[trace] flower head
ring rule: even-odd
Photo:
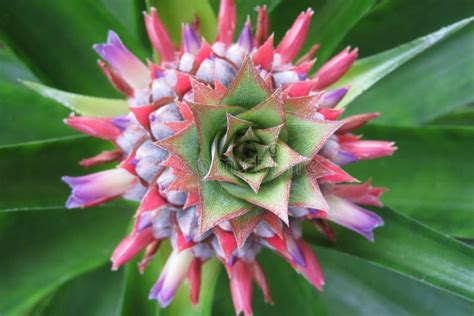
[[[155,8],[144,15],[147,32],[161,62],[158,66],[150,62],[147,67],[127,49],[115,33],[110,32],[106,44],[98,44],[93,47],[105,61],[99,61],[99,65],[114,86],[128,98],[130,113],[125,117],[106,118],[70,117],[64,122],[81,132],[113,142],[117,148],[82,161],[83,166],[118,160],[118,168],[82,177],[63,177],[72,188],[72,194],[67,203],[67,207],[85,207],[98,204],[120,196],[140,202],[132,232],[118,246],[112,256],[113,269],[117,269],[140,252],[145,251],[138,268],[143,271],[153,258],[163,240],[171,239],[173,251],[150,295],[164,307],[171,302],[179,285],[186,277],[190,280],[192,304],[198,303],[202,264],[214,256],[220,260],[228,272],[236,313],[251,314],[252,279],[261,287],[267,302],[272,301],[264,273],[258,262],[258,255],[262,248],[269,248],[282,257],[317,289],[322,291],[324,279],[320,265],[312,249],[302,238],[301,223],[309,220],[330,239],[335,238],[328,221],[348,228],[373,241],[373,229],[384,224],[379,216],[359,205],[381,206],[380,197],[385,189],[373,187],[370,182],[361,185],[340,166],[360,160],[391,155],[395,149],[392,142],[362,140],[352,132],[380,114],[375,113],[352,116],[344,120],[337,120],[344,110],[335,108],[348,91],[348,87],[334,89],[330,86],[347,72],[357,56],[357,49],[345,49],[320,68],[314,76],[310,75],[317,44],[298,61],[294,61],[303,46],[313,13],[311,9],[301,13],[276,48],[270,30],[270,21],[265,7],[259,7],[256,32],[248,19],[237,40],[233,42],[236,25],[236,8],[233,0],[221,0],[218,36],[212,44],[201,38],[193,25],[183,24],[181,48],[176,50]]]

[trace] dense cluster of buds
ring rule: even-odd
[[[379,199],[385,189],[373,187],[369,181],[361,184],[340,167],[361,160],[391,155],[395,149],[392,142],[362,140],[352,132],[379,114],[375,113],[351,116],[338,121],[343,110],[335,108],[348,91],[348,87],[332,89],[331,85],[347,72],[357,57],[357,49],[345,49],[322,66],[313,77],[309,75],[318,46],[313,46],[306,55],[294,61],[303,46],[313,12],[310,8],[301,14],[275,48],[266,7],[259,7],[255,34],[248,19],[235,44],[236,8],[233,0],[223,0],[220,7],[217,38],[211,45],[198,35],[197,24],[183,24],[181,48],[176,49],[155,8],[145,15],[146,30],[161,62],[144,64],[127,49],[115,33],[109,32],[107,42],[93,47],[103,59],[98,64],[114,86],[128,98],[130,114],[109,118],[71,116],[65,120],[66,124],[86,134],[113,142],[117,148],[81,161],[81,165],[88,166],[114,161],[120,162],[116,168],[80,177],[63,177],[73,190],[66,207],[72,208],[94,206],[119,197],[140,201],[132,231],[117,247],[112,256],[113,269],[117,269],[142,251],[144,255],[138,270],[143,271],[150,262],[163,240],[170,239],[173,250],[150,294],[163,308],[171,302],[179,285],[185,278],[189,278],[192,304],[197,304],[199,298],[201,266],[215,255],[227,269],[236,313],[251,314],[252,279],[260,286],[267,302],[271,299],[264,273],[256,257],[264,246],[277,253],[319,290],[324,286],[323,274],[312,248],[302,240],[301,223],[307,220],[330,239],[334,238],[329,221],[337,223],[373,240],[373,229],[383,225],[382,218],[358,205],[381,206]]]

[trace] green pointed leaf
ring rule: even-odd
[[[104,150],[111,150],[111,144],[103,141],[86,137],[71,137],[30,143],[0,148],[0,175],[0,187],[0,211],[27,210],[36,210],[56,208],[62,209],[71,189],[59,179],[65,175],[77,176],[92,173],[111,166],[105,166],[101,168],[94,167],[86,170],[77,163],[82,159],[88,158],[97,154]]]
[[[474,248],[447,237],[415,221],[388,208],[376,210],[378,214],[383,218],[385,223],[383,228],[377,230],[374,243],[369,243],[362,236],[358,236],[353,232],[344,228],[336,229],[337,242],[331,245],[321,240],[325,246],[363,258],[388,269],[469,300],[474,301],[474,273],[472,269],[472,259],[474,255]],[[315,236],[314,227],[307,230],[308,236]]]
[[[66,314],[72,316],[93,315],[98,316],[102,315],[121,316],[121,307],[124,297],[126,282],[126,274],[124,269],[117,271],[111,271],[109,262],[106,265],[100,268],[82,275],[68,282],[55,291],[50,299],[50,303],[41,311],[41,315],[56,316],[61,316]]]
[[[255,208],[243,215],[230,220],[230,224],[236,240],[238,247],[242,247],[250,234],[251,234],[262,217],[265,211],[259,208]]]
[[[236,176],[245,181],[252,189],[255,193],[259,193],[258,192],[262,183],[267,173],[266,169],[262,171],[256,172],[244,172],[236,171],[234,172]]]
[[[238,115],[237,117],[254,123],[260,128],[269,128],[274,127],[280,125],[284,123],[284,118],[283,105],[279,99],[280,97],[280,92],[278,91],[273,94],[267,99],[261,103],[257,105],[257,104],[249,110]]]
[[[244,183],[229,170],[227,165],[220,159],[216,143],[218,139],[215,139],[212,146],[212,156],[211,165],[207,173],[204,177],[204,181],[210,181],[208,180],[219,181],[223,181],[240,185],[244,185]]]
[[[251,209],[251,205],[245,201],[231,195],[220,186],[227,184],[223,182],[221,183],[214,181],[202,181],[200,184],[200,199],[201,205],[198,204],[198,211],[200,219],[199,224],[201,233],[203,233],[221,222],[246,213]]]
[[[329,207],[325,199],[320,190],[318,183],[310,176],[305,167],[297,169],[292,179],[292,184],[290,194],[289,204],[292,206],[310,208],[325,211],[329,211]]]
[[[236,114],[242,111],[241,107],[233,106],[220,106],[218,107],[210,105],[197,104],[189,103],[190,108],[193,113],[194,121],[199,135],[200,151],[201,159],[203,159],[205,163],[210,163],[211,159],[211,145],[218,132],[226,129],[226,123],[227,113]]]
[[[429,49],[419,56],[405,64],[358,98],[349,106],[345,115],[374,111],[381,112],[382,116],[372,121],[377,124],[413,126],[424,124],[440,116],[445,115],[454,110],[461,108],[474,102],[474,60],[470,55],[465,53],[471,49],[474,38],[474,23],[471,23],[458,31],[442,42]],[[392,95],[388,99],[387,95]],[[422,76],[423,80],[419,80]]]
[[[251,127],[252,123],[248,121],[240,119],[228,113],[227,114],[227,127],[225,136],[224,141],[223,148],[227,147],[230,141],[236,133],[246,128]]]
[[[107,262],[115,246],[121,238],[131,215],[127,208],[119,207],[99,207],[86,210],[75,211],[67,210],[46,210],[34,212],[16,212],[0,214],[3,226],[0,235],[2,241],[0,248],[2,255],[0,266],[0,311],[1,315],[17,315],[21,314],[59,286],[81,274],[101,266]]]
[[[129,113],[127,100],[102,98],[81,95],[67,92],[48,87],[34,82],[24,81],[23,83],[29,88],[43,96],[54,100],[62,104],[77,114],[88,116],[116,116],[125,115]]]
[[[118,95],[97,66],[96,61],[98,56],[92,49],[93,44],[105,41],[108,30],[112,29],[119,34],[127,47],[134,53],[144,60],[148,54],[139,43],[136,37],[129,34],[130,26],[125,27],[111,15],[100,1],[93,0],[75,1],[50,0],[46,3],[40,0],[32,0],[27,3],[17,2],[0,2],[0,9],[2,16],[2,27],[0,31],[2,39],[35,75],[46,84],[66,91],[103,96]]]
[[[337,82],[335,86],[340,87],[340,86],[351,85],[351,89],[342,101],[338,104],[337,108],[344,108],[350,102],[369,88],[381,79],[408,61],[435,44],[448,37],[465,27],[472,22],[474,18],[469,18],[450,25],[430,34],[400,46],[367,58],[357,61],[347,74],[343,78]]]
[[[249,170],[252,171],[259,171],[268,168],[278,167],[276,163],[273,159],[270,152],[271,150],[271,148],[266,152],[261,159],[261,160],[258,165],[251,169]]]
[[[389,192],[385,193],[382,200],[385,204],[398,209],[412,217],[443,232],[457,237],[474,238],[474,220],[472,206],[474,202],[474,172],[472,165],[474,129],[470,128],[437,128],[433,127],[413,128],[371,126],[363,129],[364,139],[377,139],[395,141],[398,149],[392,157],[359,162],[347,166],[346,170],[352,175],[360,179],[372,178],[374,185],[389,188]]]
[[[281,141],[277,141],[279,142],[273,147],[269,150],[273,153],[273,159],[277,166],[270,169],[265,181],[269,181],[277,177],[288,170],[308,160],[308,158],[302,156],[287,145]]]
[[[264,144],[268,145],[272,145],[276,143],[280,134],[283,125],[279,125],[277,126],[265,129],[255,129],[254,132],[260,139]]]
[[[288,145],[300,154],[309,158],[316,154],[322,147],[328,138],[340,127],[342,123],[337,121],[327,121],[315,120],[292,113],[287,113],[287,123],[289,138]]]
[[[244,61],[239,72],[220,102],[219,104],[240,106],[249,109],[266,100],[270,96],[260,76],[255,72],[255,68],[250,58],[248,56]]]
[[[237,141],[238,144],[245,142],[258,142],[259,140],[259,139],[254,132],[253,128],[251,127],[250,127],[246,130],[245,134],[240,137],[239,138]]]
[[[186,128],[171,136],[158,142],[159,145],[184,160],[193,171],[199,171],[197,163],[199,155],[199,139],[196,127],[191,125]]]
[[[227,183],[220,183],[221,186],[231,195],[238,199],[244,200],[250,203],[261,207],[273,213],[282,219],[286,223],[288,223],[288,200],[291,182],[291,178],[288,173],[283,175],[272,181],[268,182],[261,186],[259,192],[255,193],[251,188],[239,186]]]

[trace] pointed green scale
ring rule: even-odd
[[[265,211],[260,208],[255,208],[241,216],[231,219],[230,222],[238,247],[242,247],[248,237],[252,232],[263,216]]]
[[[297,152],[292,149],[287,145],[279,140],[275,147],[271,148],[274,153],[273,158],[277,166],[271,169],[270,170],[265,180],[266,181],[270,181],[274,179],[280,175],[293,167],[297,165],[305,162],[309,160],[309,159],[301,155]]]
[[[277,167],[278,166],[271,156],[270,151],[268,151],[263,155],[262,159],[257,166],[256,166],[249,171],[253,172],[257,172],[264,169],[269,168]]]
[[[257,142],[261,140],[256,136],[252,127],[250,127],[246,130],[245,134],[240,137],[236,140],[238,144],[240,143],[252,141]]]
[[[163,148],[176,155],[180,158],[184,160],[193,171],[197,171],[197,160],[198,162],[200,148],[199,143],[199,138],[196,127],[191,125],[184,129],[169,137],[162,140],[158,141],[158,145]]]
[[[236,117],[229,113],[227,113],[227,125],[226,132],[224,137],[224,141],[223,148],[226,148],[229,144],[232,139],[236,134],[238,132],[253,125],[254,124],[250,122]]]
[[[280,93],[278,89],[274,94],[272,94],[269,98],[258,104],[249,110],[238,115],[236,117],[255,123],[258,128],[269,128],[284,124],[285,120],[285,114],[283,110],[283,105],[280,99]]]
[[[231,183],[238,185],[247,185],[236,176],[230,172],[226,165],[222,162],[218,154],[217,145],[217,138],[213,141],[212,148],[212,155],[211,164],[209,169],[203,180],[206,181],[212,180],[217,181],[223,181]]]
[[[256,72],[251,58],[248,55],[244,60],[238,74],[230,86],[227,92],[220,101],[219,104],[240,106],[249,109],[262,102],[268,98],[269,94],[262,79],[260,77]]]
[[[255,129],[254,131],[255,135],[259,137],[259,138],[264,144],[269,145],[275,144],[278,140],[279,135],[283,125],[279,125],[274,127],[263,129]]]
[[[200,203],[198,203],[199,225],[199,229],[201,234],[213,227],[222,222],[244,214],[252,209],[252,205],[244,200],[237,198],[233,196],[223,189],[219,182],[215,181],[202,181],[199,188],[200,194]]]
[[[226,127],[227,113],[236,114],[241,113],[244,109],[234,106],[221,106],[217,107],[212,105],[197,104],[189,102],[188,104],[192,112],[198,133],[201,147],[200,156],[203,161],[208,164],[211,162],[211,145],[218,132]]]
[[[258,194],[248,187],[243,187],[223,182],[219,184],[229,193],[233,196],[238,199],[244,200],[250,203],[261,207],[275,214],[288,225],[288,202],[291,184],[291,177],[289,173],[285,173],[274,180],[264,184],[260,188]]]
[[[235,175],[247,183],[255,193],[258,193],[263,180],[267,174],[267,170],[256,172],[250,173],[252,172],[243,172],[235,170],[234,173]]]
[[[326,121],[313,119],[292,113],[287,113],[286,117],[288,132],[288,145],[300,154],[308,158],[313,157],[322,147],[328,138],[339,128],[345,123],[342,121]]]
[[[290,193],[289,205],[298,207],[311,208],[327,212],[329,208],[316,180],[315,180],[310,176],[305,167],[302,167],[295,171],[292,181],[292,185]]]

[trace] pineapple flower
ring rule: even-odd
[[[282,257],[317,289],[322,290],[324,277],[314,251],[302,240],[301,223],[308,220],[329,239],[334,237],[329,221],[353,230],[373,242],[373,229],[383,225],[383,219],[359,205],[381,206],[380,197],[386,189],[373,187],[369,181],[361,184],[342,169],[342,165],[389,155],[396,149],[391,142],[362,140],[352,132],[379,114],[375,113],[351,116],[343,120],[337,120],[343,111],[335,108],[350,88],[327,89],[349,70],[357,56],[357,49],[345,49],[326,63],[311,77],[309,72],[315,61],[316,45],[298,61],[294,61],[303,45],[313,13],[311,9],[301,13],[275,49],[266,7],[259,7],[255,34],[248,19],[235,43],[236,8],[233,0],[221,0],[218,36],[212,45],[200,37],[196,25],[183,24],[181,49],[176,50],[154,7],[144,17],[149,38],[161,61],[159,65],[148,62],[148,67],[129,51],[114,32],[109,32],[107,43],[93,46],[100,56],[99,65],[114,87],[128,98],[130,114],[124,117],[102,118],[71,116],[64,121],[69,126],[86,134],[113,142],[117,148],[81,161],[81,165],[88,166],[114,161],[120,162],[116,168],[81,177],[63,177],[64,181],[72,187],[72,193],[66,204],[70,208],[94,206],[119,197],[140,201],[132,231],[117,247],[112,256],[112,268],[117,269],[142,251],[144,255],[138,267],[142,273],[164,240],[170,238],[173,250],[149,296],[165,307],[171,302],[180,283],[187,278],[190,283],[190,296],[193,304],[198,304],[202,264],[215,255],[227,269],[236,314],[251,315],[252,279],[260,286],[267,302],[272,302],[264,273],[256,258],[263,247],[269,248]]]

